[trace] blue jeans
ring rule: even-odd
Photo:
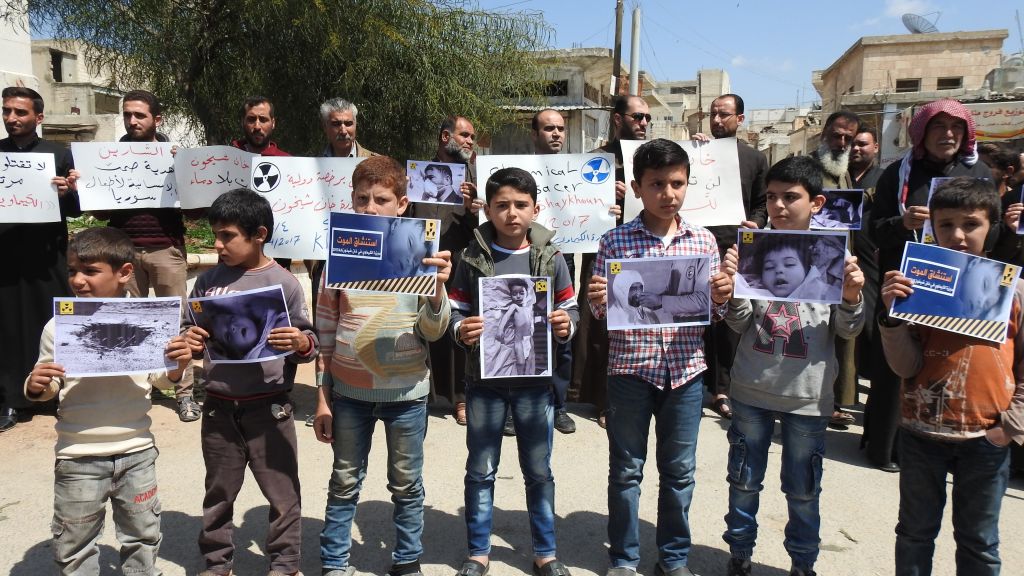
[[[956,574],[964,576],[994,576],[1000,573],[998,522],[1002,500],[1009,478],[1009,447],[997,447],[983,437],[960,442],[947,442],[925,438],[902,429],[899,435],[900,477],[900,503],[895,552],[896,572],[902,576],[925,576],[931,574],[935,538],[939,534],[946,497],[946,473],[953,474],[953,506],[952,521],[956,546]]]
[[[554,557],[556,552],[554,528],[554,498],[555,486],[550,464],[552,447],[553,423],[552,391],[549,385],[510,388],[472,385],[466,391],[468,428],[467,435],[468,455],[465,480],[465,515],[470,556],[489,556],[495,479],[501,454],[502,430],[506,414],[510,410],[515,425],[520,467],[524,476],[527,506],[531,529],[533,553],[536,558]]]
[[[394,505],[393,520],[396,531],[396,541],[392,558],[395,565],[417,561],[422,553],[422,545],[424,489],[422,479],[423,457],[423,443],[427,427],[427,408],[425,399],[406,402],[374,403],[336,397],[333,402],[334,464],[329,484],[324,526],[320,538],[321,566],[326,569],[342,569],[348,566],[351,543],[351,530],[361,486],[366,474],[374,427],[378,420],[383,421],[388,451],[387,478]]]
[[[732,557],[748,559],[752,556],[757,534],[757,515],[776,415],[781,419],[782,437],[781,488],[787,499],[788,513],[784,544],[794,566],[809,572],[817,559],[820,543],[820,520],[819,501],[828,417],[778,413],[732,400],[733,417],[727,434],[730,445],[728,461],[729,511],[725,517],[727,529],[722,538],[729,544]]]
[[[702,408],[702,377],[698,376],[681,386],[662,390],[634,376],[610,375],[608,381],[607,435],[609,440],[608,529],[610,563],[614,567],[636,567],[640,562],[639,526],[638,511],[644,465],[647,457],[648,437],[651,417],[655,418],[656,452],[659,481],[656,540],[659,551],[659,560],[667,572],[686,565],[691,544],[691,535],[688,514],[695,482],[696,448]]]
[[[159,499],[155,463],[158,453],[156,447],[137,452],[103,457],[85,457],[57,460],[55,466],[53,533],[55,555],[60,574],[95,575],[100,574],[98,540],[103,530],[107,499],[111,500],[116,537],[121,546],[120,553],[122,571],[126,574],[160,575],[161,571],[155,565],[161,540],[160,518],[161,508]]]

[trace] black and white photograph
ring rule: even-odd
[[[921,243],[928,244],[937,244],[937,242],[930,218],[925,221],[923,228],[920,233],[921,235],[918,239]],[[933,177],[930,182],[927,204],[929,207],[931,204],[931,199],[936,189],[947,182],[953,180],[955,177]]]
[[[485,379],[530,376],[545,376],[551,374],[551,330],[548,318],[551,308],[550,277],[504,276],[483,278],[479,279],[480,313],[484,320],[483,332],[481,336],[481,377]]]
[[[833,304],[841,303],[847,245],[847,233],[843,231],[795,231],[739,229],[737,245],[739,260],[738,272],[735,278],[734,298]]]
[[[822,194],[827,198],[820,211],[811,217],[810,229],[856,230],[861,230],[864,192],[862,189],[825,189]]]
[[[465,164],[447,163],[430,161],[410,160],[407,163],[408,190],[407,195],[410,202],[426,203],[463,204],[463,197],[460,190],[461,185],[465,180]]]
[[[206,353],[212,363],[255,363],[282,357],[292,353],[273,349],[268,342],[269,333],[274,328],[291,326],[285,298],[280,284],[269,287],[220,295],[188,299],[189,312],[195,324],[207,331],[210,335],[206,342]]]
[[[710,291],[710,258],[706,256],[682,256],[676,257],[607,260],[605,273],[608,280],[607,325],[609,330],[706,325],[710,323],[711,310]]]
[[[157,298],[54,298],[55,333],[54,338],[54,362],[63,366],[67,376],[104,376],[158,372],[175,369],[177,365],[165,357],[165,349],[171,339],[180,334],[181,300],[176,297]]]

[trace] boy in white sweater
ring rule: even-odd
[[[59,395],[54,494],[54,549],[60,574],[99,573],[98,540],[103,530],[106,502],[110,498],[124,573],[161,574],[155,565],[161,540],[160,511],[155,465],[157,455],[148,412],[151,406],[150,394],[153,386],[170,387],[180,379],[192,356],[183,337],[174,337],[167,345],[165,355],[178,365],[173,371],[144,374],[67,378],[61,365],[54,363],[54,319],[43,328],[38,362],[25,382],[24,394],[30,400],[43,402]],[[77,297],[110,298],[127,297],[127,284],[132,275],[135,252],[131,241],[123,231],[109,227],[84,230],[71,239],[67,253],[69,283]]]

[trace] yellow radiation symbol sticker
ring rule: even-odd
[[[925,234],[923,239],[923,243],[928,244],[935,244],[935,240],[933,236],[930,234]]]
[[[432,241],[436,239],[437,231],[437,227],[438,221],[434,220],[427,220],[425,227],[425,240]]]
[[[614,275],[620,273],[622,269],[621,262],[611,262],[609,265],[610,274]]]
[[[1001,279],[1001,286],[1008,287],[1012,284],[1016,276],[1019,269],[1017,266],[1010,265],[1006,265]]]
[[[62,315],[69,315],[74,314],[74,302],[70,301],[61,301],[59,304],[59,313]]]
[[[191,309],[192,307],[193,312],[198,313],[202,313],[203,311],[201,302],[197,301],[194,301],[190,303]]]
[[[417,168],[417,163],[413,162],[410,162],[409,165],[409,169],[412,170],[416,170]]]
[[[753,243],[754,239],[754,232],[742,232],[742,244],[749,244]]]
[[[546,292],[548,288],[548,284],[546,280],[538,280],[535,284],[535,288],[537,292]]]

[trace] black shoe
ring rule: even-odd
[[[810,569],[802,569],[794,567],[790,570],[789,576],[816,576],[816,572]]]
[[[730,558],[727,568],[727,576],[751,576],[751,564],[748,559]]]
[[[513,420],[511,414],[507,414],[503,428],[502,432],[504,436],[515,436],[516,434]]]
[[[554,418],[554,428],[561,433],[566,434],[570,434],[576,432],[576,427],[572,418],[568,414],[564,408],[562,409],[556,410]]]
[[[0,432],[4,432],[13,428],[19,422],[19,414],[17,410],[13,408],[5,407],[0,409]]]
[[[879,470],[890,473],[900,473],[900,468],[898,464],[894,462],[888,462],[881,465],[877,466]]]

